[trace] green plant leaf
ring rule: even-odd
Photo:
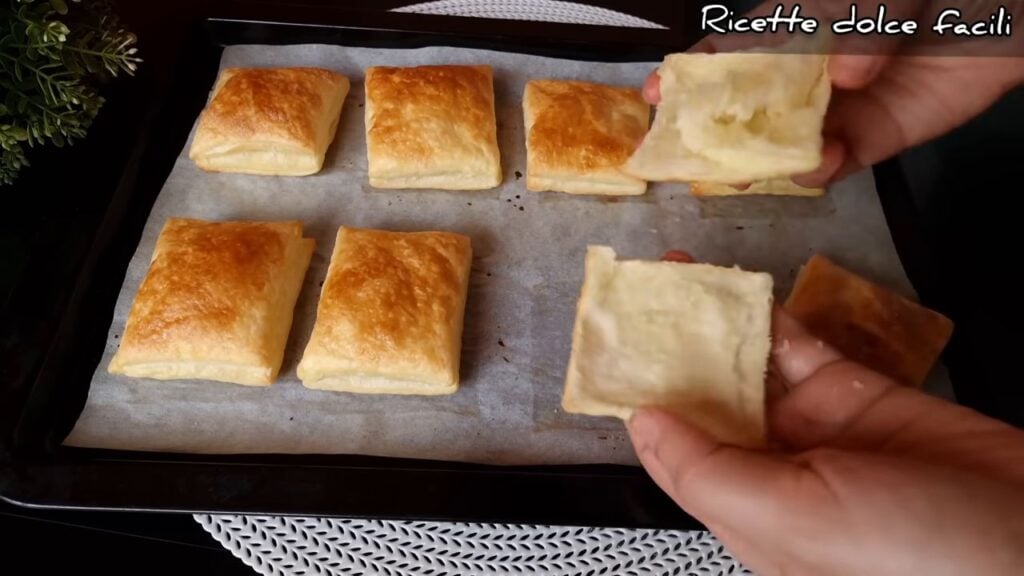
[[[141,60],[137,55],[135,36],[121,28],[108,0],[0,0],[0,170],[0,183],[9,183],[27,162],[24,151],[37,145],[65,146],[83,138],[104,103],[97,89],[101,83],[122,73],[133,74]]]

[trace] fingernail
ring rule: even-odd
[[[694,261],[693,257],[687,252],[676,250],[670,250],[663,255],[662,260],[670,262],[683,263],[693,263]]]
[[[783,338],[781,344],[771,351],[773,352],[771,353],[779,355],[788,353],[791,349],[791,341],[787,338]]]
[[[655,71],[645,83],[643,89],[643,95],[646,101],[650,104],[656,105],[661,101],[660,81],[660,77]]]
[[[800,187],[809,189],[820,188],[827,186],[839,168],[838,164],[830,162],[830,159],[826,158],[821,166],[815,172],[793,176],[791,179],[793,183]]]
[[[656,482],[666,480],[666,468],[661,458],[660,439],[662,432],[662,426],[656,413],[646,409],[640,409],[635,412],[628,423],[628,427],[637,456],[641,463]]]
[[[828,176],[818,172],[808,174],[795,176],[791,178],[796,185],[801,187],[810,189],[824,187],[828,182]]]
[[[876,55],[853,55],[834,58],[829,71],[833,78],[833,82],[838,86],[845,89],[862,89],[874,80],[886,62],[884,58]]]
[[[840,169],[845,159],[845,149],[841,143],[833,139],[826,139],[822,147],[821,156],[821,163],[818,168],[811,172],[792,177],[792,181],[799,186],[806,188],[817,188],[825,186],[836,176],[836,172]]]
[[[644,409],[639,409],[634,412],[627,425],[635,447],[638,453],[643,452],[652,453],[652,447],[658,434],[658,426],[648,411]]]
[[[863,87],[870,83],[875,79],[885,63],[882,58],[875,57],[863,63],[853,72],[856,76],[855,80],[859,83],[859,87]]]

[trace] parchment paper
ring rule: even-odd
[[[835,186],[825,199],[734,198],[700,201],[689,196],[684,185],[654,185],[645,197],[617,199],[530,193],[525,188],[526,163],[521,98],[525,81],[536,77],[570,78],[638,86],[656,65],[588,63],[496,52],[449,48],[392,50],[310,46],[236,46],[225,49],[221,66],[317,66],[339,70],[353,81],[336,138],[321,174],[301,179],[203,173],[187,157],[187,143],[152,210],[119,297],[103,357],[95,372],[86,406],[66,444],[76,446],[195,453],[348,453],[502,464],[636,463],[620,421],[563,414],[560,398],[571,343],[574,309],[581,285],[587,244],[612,245],[623,257],[658,258],[666,249],[683,248],[705,261],[772,272],[778,298],[786,296],[799,268],[813,252],[822,252],[866,276],[908,294],[913,293],[898,258],[869,171]],[[280,380],[268,389],[200,381],[165,382],[110,376],[106,370],[164,221],[173,216],[225,220],[302,220],[318,245],[299,300]],[[471,236],[474,258],[464,337],[461,390],[451,396],[430,398],[356,395],[306,390],[297,379],[294,370],[310,334],[335,235],[340,225],[402,230],[452,230]],[[480,192],[390,191],[372,189],[367,183],[364,126],[363,69],[373,65],[411,65],[439,63],[490,64],[494,67],[499,133],[506,182],[499,190]]]

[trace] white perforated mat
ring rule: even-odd
[[[683,575],[706,576],[748,574],[708,532],[687,532],[478,524],[458,524],[244,516],[195,515],[196,520],[219,542],[258,573],[266,575],[328,575],[367,574],[392,576],[465,574],[582,575]]]
[[[572,2],[557,0],[438,0],[436,1],[419,3],[395,9],[394,12],[473,17],[513,20],[524,20],[653,29],[666,29],[657,23],[613,10]]]

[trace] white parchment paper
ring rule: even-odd
[[[689,196],[684,185],[654,184],[647,196],[617,199],[530,193],[525,188],[526,162],[521,97],[525,81],[539,77],[566,78],[639,86],[656,64],[615,64],[569,61],[506,53],[438,47],[408,50],[307,46],[238,46],[226,48],[221,66],[317,66],[341,71],[353,81],[336,137],[322,173],[304,179],[203,173],[187,157],[187,143],[154,206],[137,250],[128,267],[102,359],[95,372],[86,406],[66,444],[76,446],[195,453],[348,453],[502,464],[636,463],[620,421],[563,414],[559,397],[570,350],[575,305],[583,277],[584,252],[588,244],[612,245],[623,257],[658,258],[666,249],[681,248],[706,261],[773,273],[778,298],[787,294],[801,264],[814,252],[825,253],[857,272],[908,294],[913,293],[897,256],[869,171],[837,185],[826,198],[730,198],[701,201]],[[280,380],[267,389],[210,382],[139,380],[109,375],[106,371],[163,223],[172,216],[222,220],[302,220],[318,245],[299,300]],[[429,398],[356,395],[306,390],[294,372],[314,322],[319,289],[325,276],[339,225],[401,230],[451,230],[471,236],[474,258],[463,345],[462,386],[455,395]],[[481,192],[391,191],[373,189],[367,184],[364,126],[363,69],[375,65],[413,65],[444,63],[493,65],[505,183],[497,190]]]

